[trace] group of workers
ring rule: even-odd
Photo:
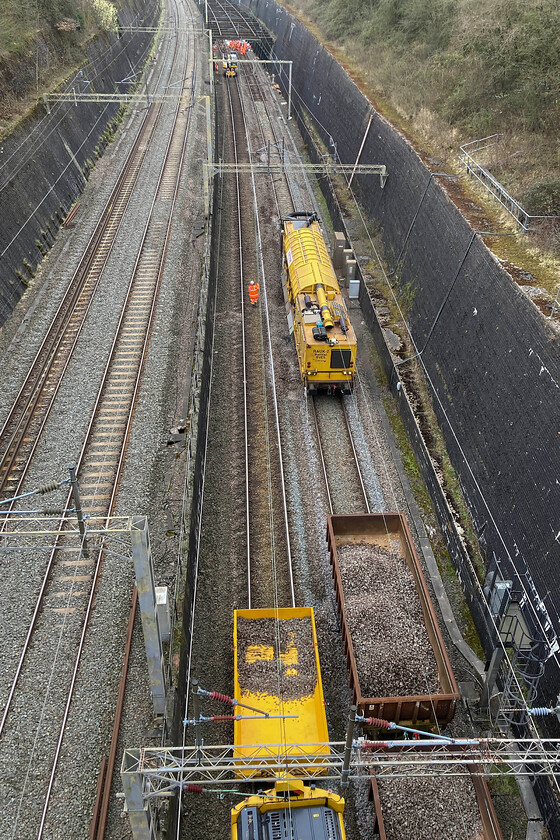
[[[236,52],[241,55],[245,55],[250,46],[247,41],[231,40],[228,45],[230,49]]]

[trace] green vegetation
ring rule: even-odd
[[[400,307],[403,314],[408,317],[410,314],[414,300],[416,290],[412,282],[406,283],[408,284],[399,285],[398,290],[398,298]]]
[[[7,133],[23,120],[38,97],[44,92],[54,89],[71,73],[87,60],[83,45],[93,36],[101,32],[116,31],[118,25],[116,8],[110,0],[0,0],[0,132]]]
[[[426,106],[450,123],[476,135],[516,127],[526,130],[554,133],[560,116],[558,89],[560,78],[560,20],[556,0],[452,0],[311,0],[310,12],[324,28],[327,37],[341,43],[352,41],[368,51],[371,61],[371,73],[411,115]]]
[[[23,260],[23,264],[29,275],[31,279],[35,276],[35,272],[30,262],[25,258]]]
[[[387,99],[417,137],[429,142],[433,152],[444,157],[456,156],[459,144],[494,133],[502,133],[504,138],[500,158],[500,180],[523,201],[539,182],[545,183],[560,175],[560,150],[557,133],[560,116],[560,17],[556,0],[365,0],[288,0],[297,12],[317,24],[321,34],[343,53],[342,58],[376,102]],[[558,188],[532,192],[532,213],[559,212],[560,199]]]
[[[92,9],[97,23],[100,28],[105,31],[116,31],[118,26],[117,13],[115,6],[108,0],[92,0]]]
[[[0,58],[4,59],[8,56],[18,54],[30,48],[39,35],[44,35],[52,30],[71,41],[76,41],[76,32],[84,30],[90,31],[96,28],[104,30],[115,30],[117,25],[117,14],[115,6],[108,0],[2,0],[0,7]]]
[[[539,214],[556,215],[560,215],[560,179],[553,179],[545,182],[541,182],[536,184],[526,192],[524,209],[531,214],[535,215]]]
[[[527,817],[524,811],[518,787],[515,778],[507,773],[505,768],[498,766],[493,766],[490,771],[490,775],[486,778],[504,838],[508,840],[525,840],[527,827]]]
[[[392,433],[400,452],[403,466],[407,475],[412,492],[424,518],[435,520],[432,503],[428,492],[423,480],[411,445],[405,428],[403,424],[395,402],[392,397],[387,396],[383,401],[386,414],[390,424]]]

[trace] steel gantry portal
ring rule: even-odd
[[[121,770],[125,801],[135,840],[155,840],[157,817],[154,806],[182,791],[187,792],[199,785],[211,794],[213,786],[237,788],[243,783],[257,782],[261,788],[289,777],[303,780],[339,783],[343,788],[351,780],[364,779],[374,773],[377,779],[385,777],[437,776],[451,773],[461,776],[487,776],[495,773],[519,776],[547,775],[557,781],[560,768],[560,740],[494,738],[437,740],[427,738],[413,741],[368,741],[364,739],[352,740],[350,747],[347,742],[330,742],[330,754],[323,753],[324,745],[317,744],[317,753],[308,752],[313,745],[258,745],[242,756],[234,755],[234,745],[198,745],[170,748],[125,749]]]

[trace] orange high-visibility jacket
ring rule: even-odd
[[[252,304],[254,304],[258,301],[260,286],[258,283],[251,283],[248,287],[249,297]]]

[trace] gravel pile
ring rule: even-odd
[[[353,643],[362,696],[379,697],[438,693],[440,689],[435,658],[425,627],[422,610],[412,574],[405,559],[398,554],[378,546],[361,544],[341,547],[337,551],[344,592],[346,617]]]
[[[448,775],[442,775],[437,777],[418,777],[391,779],[386,778],[378,780],[378,784],[385,828],[388,840],[439,840],[450,837],[460,837],[466,840],[483,840],[483,828],[472,781],[469,777]]]
[[[283,700],[295,700],[313,694],[317,681],[311,620],[308,616],[303,618],[283,619],[268,618],[260,619],[238,619],[238,669],[240,685],[244,691],[277,695],[280,690]]]

